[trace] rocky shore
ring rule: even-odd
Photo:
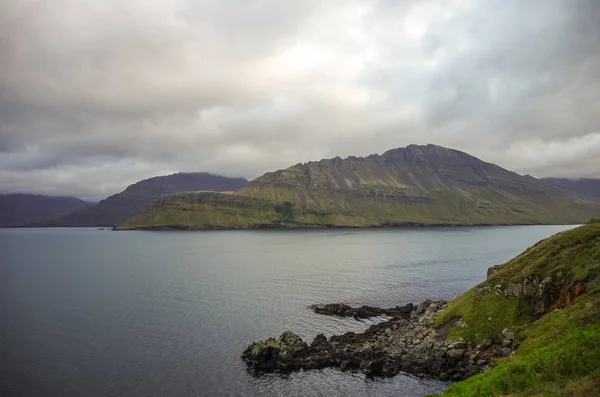
[[[439,328],[434,327],[434,316],[448,306],[446,301],[424,301],[417,305],[410,304],[389,309],[366,306],[355,308],[342,304],[315,305],[310,308],[319,314],[346,317],[363,318],[389,316],[388,320],[372,326],[362,333],[350,332],[328,338],[319,333],[309,345],[293,332],[284,332],[278,339],[272,338],[251,344],[242,354],[242,359],[257,372],[281,372],[337,367],[342,370],[358,370],[369,376],[394,376],[401,371],[424,377],[448,381],[459,381],[491,368],[491,359],[508,355],[518,347],[514,340],[514,333],[505,329],[500,336],[501,344],[495,344],[490,340],[485,340],[477,347],[462,341],[446,342],[447,333],[452,326],[465,326],[460,320],[449,323]]]

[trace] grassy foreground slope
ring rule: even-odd
[[[366,227],[416,224],[431,225],[510,224],[556,224],[583,223],[593,216],[600,215],[600,205],[578,198],[529,176],[522,176],[481,160],[462,152],[433,145],[421,146],[411,145],[407,147],[388,151],[381,155],[328,159],[296,165],[283,170],[267,173],[230,195],[217,196],[200,192],[181,195],[165,196],[122,225],[122,229],[149,228],[236,228],[259,227]]]
[[[540,242],[506,264],[492,268],[487,280],[453,301],[448,308],[436,318],[436,325],[441,327],[462,318],[461,326],[451,327],[448,338],[452,340],[462,339],[476,345],[489,338],[499,343],[501,332],[507,328],[515,332],[520,347],[508,357],[497,360],[497,366],[489,371],[453,385],[442,394],[446,396],[593,396],[600,395],[600,288],[600,223],[591,224],[558,234]]]

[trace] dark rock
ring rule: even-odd
[[[352,307],[342,303],[333,303],[335,304],[317,305],[310,306],[315,313],[326,315],[342,317],[351,317],[363,319],[365,318],[376,317],[385,315],[393,317],[405,317],[409,315],[413,308],[412,304],[407,305],[390,309],[384,309],[376,307],[364,306],[357,308]]]
[[[366,313],[383,313],[393,318],[371,326],[363,333],[348,332],[342,335],[335,335],[328,339],[325,335],[319,333],[309,345],[292,332],[285,332],[277,339],[272,338],[250,345],[241,356],[248,366],[258,371],[286,371],[315,369],[329,367],[337,367],[343,370],[359,370],[369,376],[394,376],[400,371],[411,373],[421,377],[429,377],[447,380],[463,379],[481,371],[480,367],[476,365],[478,357],[466,342],[456,342],[447,347],[439,337],[435,328],[420,320],[433,315],[437,305],[439,309],[445,309],[447,302],[428,302],[425,315],[414,318],[405,314],[414,306],[410,305],[388,309],[373,308],[366,306],[357,309],[343,304],[337,304],[314,307],[315,311],[328,315],[345,316],[359,316]]]
[[[447,353],[448,356],[455,359],[458,359],[463,357],[465,353],[465,350],[463,349],[449,349]]]
[[[480,351],[489,349],[492,345],[492,340],[488,339],[486,339],[482,341],[480,345],[477,346],[477,350],[481,350]]]
[[[488,268],[487,273],[487,278],[489,278],[496,272],[500,269],[501,265],[498,265]]]
[[[426,300],[422,302],[417,306],[416,311],[417,314],[421,314],[424,313],[427,308],[432,302],[433,301],[427,300]]]
[[[507,348],[502,348],[499,353],[501,357],[506,357],[511,354],[512,350],[513,349]]]
[[[242,357],[247,364],[258,370],[292,370],[302,368],[302,359],[310,353],[307,344],[298,336],[290,332],[284,332],[279,339],[270,338],[262,342],[255,342],[243,352]]]

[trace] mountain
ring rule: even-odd
[[[75,197],[47,196],[43,195],[25,194],[6,194],[0,196],[0,227],[15,226],[20,226],[35,222],[40,222],[67,214],[77,210],[87,208],[89,204]]]
[[[600,201],[600,179],[584,178],[573,179],[561,178],[541,178],[540,180],[568,192],[573,195],[596,201]]]
[[[365,227],[419,224],[427,225],[484,224],[541,224],[583,223],[600,213],[600,206],[557,189],[530,176],[521,176],[462,152],[433,145],[421,146],[411,145],[405,148],[390,150],[381,155],[329,159],[301,164],[263,175],[232,194],[181,193],[162,197],[145,210],[122,225],[121,229],[140,228],[238,228],[263,227]]]
[[[187,191],[229,191],[239,189],[249,182],[243,178],[231,178],[204,173],[178,173],[173,175],[155,177],[140,181],[128,187],[123,191],[99,202],[96,206],[88,208],[66,215],[45,223],[46,226],[112,226],[121,224],[145,208],[154,200],[165,194]]]

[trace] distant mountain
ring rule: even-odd
[[[82,209],[86,208],[90,205],[84,201],[74,197],[51,196],[28,194],[5,194],[0,196],[0,227],[17,226],[22,226],[30,223],[43,221],[57,217]]]
[[[171,175],[155,177],[144,180],[131,185],[121,192],[101,201],[95,206],[60,217],[44,224],[46,226],[111,226],[121,224],[145,208],[154,200],[165,194],[187,191],[212,191],[219,192],[236,190],[246,185],[248,181],[243,178],[231,178],[204,173],[179,173]]]
[[[254,180],[233,194],[188,193],[165,196],[124,224],[121,228],[231,228],[262,227],[332,227],[339,226],[366,227],[420,224],[426,225],[509,224],[549,224],[580,223],[600,214],[600,206],[576,197],[529,176],[522,176],[459,151],[433,145],[421,146],[411,145],[405,148],[393,149],[381,155],[329,159],[296,165],[286,169],[268,173]]]
[[[584,178],[573,179],[561,178],[541,178],[539,179],[555,187],[559,188],[577,196],[582,197],[596,201],[600,201],[600,179]]]

